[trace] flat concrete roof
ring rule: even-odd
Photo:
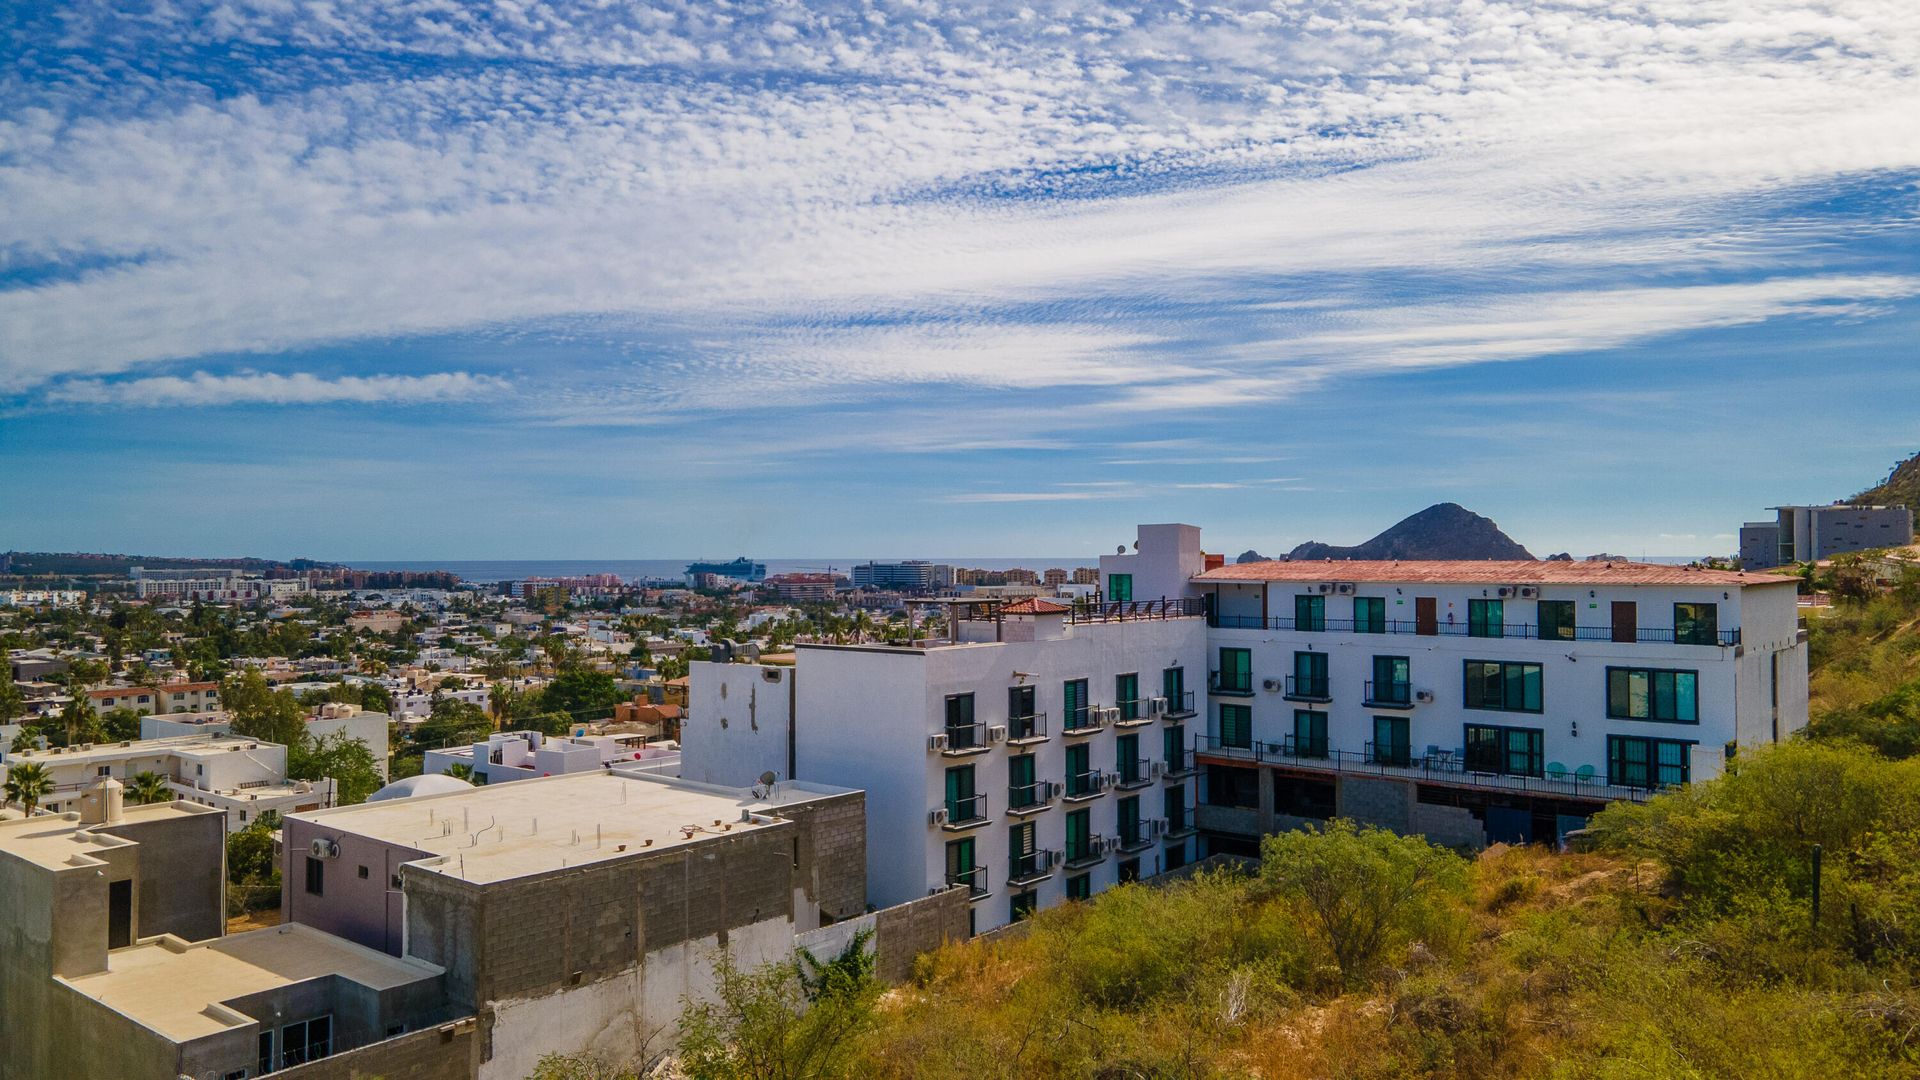
[[[43,763],[83,762],[95,760],[116,760],[128,757],[161,754],[171,754],[184,757],[201,757],[218,753],[242,752],[248,746],[275,747],[279,745],[256,739],[222,733],[193,733],[154,739],[92,744],[81,748],[26,750],[5,755],[6,762],[35,761]]]
[[[93,853],[105,848],[122,847],[135,842],[99,831],[116,826],[81,823],[78,814],[38,814],[32,817],[16,816],[11,813],[0,817],[0,854],[11,855],[51,870],[94,863]],[[217,809],[181,802],[125,806],[120,825],[220,813]]]
[[[436,857],[412,865],[470,882],[492,883],[585,864],[673,849],[765,827],[766,822],[742,821],[743,813],[765,815],[783,805],[850,791],[785,782],[767,799],[734,789],[599,770],[501,783],[460,791],[293,814],[291,819],[420,851]]]
[[[290,923],[191,944],[168,935],[108,953],[108,971],[64,980],[70,987],[177,1043],[244,1025],[245,1017],[217,1008],[218,1003],[316,978],[337,975],[375,989],[387,989],[438,976],[443,969],[419,960],[392,957],[300,924]]]

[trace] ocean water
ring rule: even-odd
[[[688,564],[697,561],[726,561],[734,555],[671,559],[545,560],[453,560],[351,561],[352,568],[370,571],[448,571],[469,582],[484,583],[519,580],[531,577],[560,577],[612,573],[626,579],[681,579]],[[1097,565],[1097,559],[1077,557],[1034,557],[1003,559],[959,558],[927,558],[929,562],[992,570],[1023,568],[1041,571],[1056,567],[1071,570],[1077,567]],[[900,561],[887,559],[847,558],[756,558],[767,566],[768,575],[795,572],[833,572],[848,574],[854,566],[871,561]]]

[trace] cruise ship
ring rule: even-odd
[[[732,579],[753,582],[762,581],[766,576],[766,566],[743,556],[727,562],[702,561],[689,564],[684,573],[691,579],[699,575],[710,574]]]

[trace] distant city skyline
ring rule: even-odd
[[[1920,7],[1859,3],[1600,6],[1076,3],[947,9],[813,3],[663,9],[558,3],[540,9],[347,0],[320,8],[188,1],[139,12],[81,0],[19,8],[0,118],[0,468],[12,496],[0,548],[444,560],[795,550],[1110,552],[1139,522],[1192,521],[1218,551],[1360,541],[1429,504],[1451,500],[1489,517],[1534,552],[1732,553],[1739,525],[1778,503],[1823,502],[1860,492],[1920,445],[1920,109]]]

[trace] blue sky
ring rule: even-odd
[[[1920,8],[1887,2],[1090,4],[583,4],[231,0],[221,3],[12,5],[0,17],[19,54],[0,86],[0,473],[9,478],[0,547],[355,558],[1094,553],[1128,538],[1136,520],[1192,520],[1221,551],[1359,540],[1435,500],[1488,514],[1535,551],[1679,554],[1731,550],[1733,529],[1771,504],[1851,495],[1920,445]]]

